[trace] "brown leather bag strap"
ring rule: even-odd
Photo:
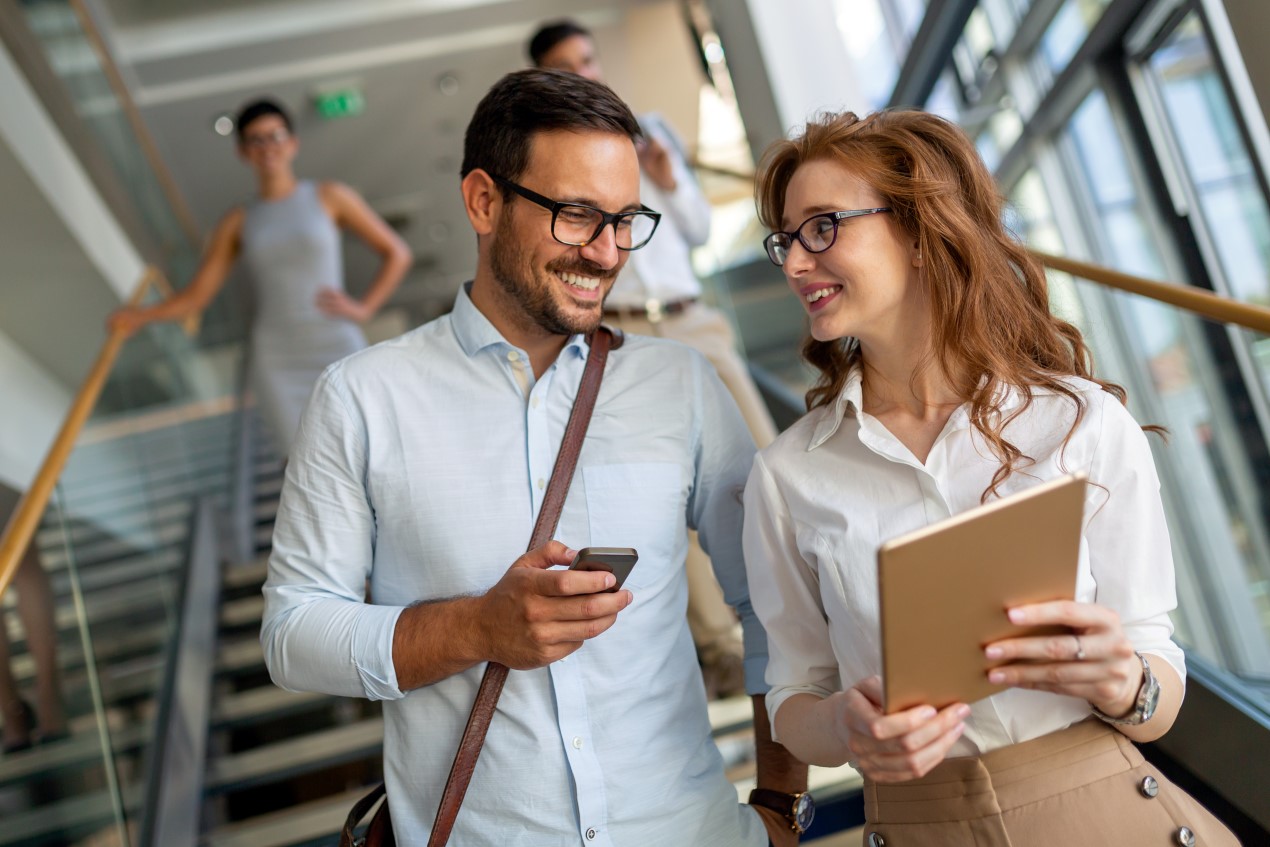
[[[601,383],[608,352],[620,346],[623,339],[619,333],[602,326],[592,335],[590,351],[574,405],[566,426],[562,442],[528,547],[532,550],[548,542],[554,535],[573,476]],[[501,663],[489,662],[483,677],[439,805],[428,847],[445,847],[471,778],[509,669]]]
[[[359,800],[351,809],[341,830],[341,835],[339,843],[340,847],[353,847],[357,842],[354,835],[356,828],[365,816],[385,794],[385,785],[381,783],[368,794]]]

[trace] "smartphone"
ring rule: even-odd
[[[638,552],[632,548],[606,547],[587,547],[580,550],[569,567],[570,570],[593,571],[606,571],[613,574],[616,579],[615,585],[605,590],[609,592],[615,592],[620,589],[638,559]]]

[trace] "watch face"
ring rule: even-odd
[[[795,816],[796,822],[799,832],[804,832],[809,828],[814,818],[815,810],[815,805],[811,795],[808,793],[802,793],[795,806]]]
[[[1144,722],[1153,717],[1157,707],[1160,694],[1160,688],[1157,680],[1152,676],[1145,684],[1145,688],[1141,710],[1141,720]]]

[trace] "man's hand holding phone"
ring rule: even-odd
[[[604,632],[616,622],[618,613],[633,601],[630,591],[618,590],[619,579],[610,571],[585,569],[549,570],[555,566],[573,564],[579,553],[554,540],[522,555],[490,590],[480,598],[482,609],[480,628],[484,654],[510,668],[523,670],[546,666],[581,648],[583,642]]]

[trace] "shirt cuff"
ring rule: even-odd
[[[354,630],[351,645],[352,654],[351,658],[359,676],[366,698],[373,700],[393,700],[402,698],[404,694],[398,686],[392,655],[394,633],[398,618],[403,611],[402,607],[366,606],[361,612]]]

